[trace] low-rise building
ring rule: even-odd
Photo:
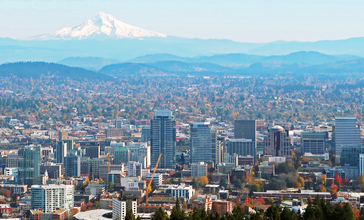
[[[179,185],[171,185],[165,190],[171,194],[172,198],[176,199],[177,198],[183,198],[186,200],[188,200],[194,195],[195,191],[192,186],[187,186],[183,183]]]
[[[97,196],[101,194],[105,191],[105,185],[103,184],[89,184],[85,189],[85,194],[88,195],[92,195]]]
[[[207,164],[204,163],[204,162],[201,162],[197,163],[192,163],[191,166],[191,176],[194,177],[198,177],[207,176]]]
[[[153,180],[156,184],[160,186],[161,185],[163,184],[163,175],[160,173],[156,173],[154,176]],[[152,174],[147,174],[146,179],[146,181],[150,181],[152,176]]]
[[[211,209],[213,213],[217,213],[221,216],[224,216],[226,213],[231,214],[233,209],[233,202],[224,200],[215,200],[217,201],[213,201],[212,205],[212,209]]]
[[[2,218],[3,217],[11,216],[11,208],[9,204],[0,204],[0,213],[2,214]]]
[[[22,194],[26,192],[27,192],[28,188],[27,185],[22,185],[6,184],[2,184],[1,183],[0,188],[4,188],[5,189],[10,190],[11,194]]]

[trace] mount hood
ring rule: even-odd
[[[160,37],[165,38],[167,35],[143,29],[127,24],[116,19],[112,15],[100,12],[92,18],[88,20],[84,23],[80,25],[73,27],[66,27],[52,33],[48,34],[32,37],[28,40],[71,40],[94,39],[101,39],[99,40],[108,39],[136,38],[155,37]]]

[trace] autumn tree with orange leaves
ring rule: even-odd
[[[319,187],[319,192],[326,192],[327,191],[324,185],[320,184]]]
[[[338,175],[337,171],[334,177],[334,183],[338,186],[340,186],[342,183],[342,178]]]
[[[358,176],[358,178],[356,180],[356,184],[361,185],[359,184],[364,184],[364,175],[362,175]]]
[[[331,196],[336,197],[336,196],[338,190],[338,186],[336,184],[332,184],[330,188],[330,192]]]
[[[198,183],[202,186],[204,186],[208,184],[209,182],[207,176],[203,176],[198,179]]]

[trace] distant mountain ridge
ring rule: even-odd
[[[97,71],[101,69],[103,67],[107,65],[119,63],[121,63],[121,61],[114,59],[107,59],[99,57],[69,57],[67,58],[62,60],[57,62],[57,63],[73,67],[80,67],[88,70]]]
[[[144,64],[146,63],[125,63],[109,65],[104,67],[100,70],[101,73],[118,77],[133,76],[149,76],[172,75],[201,75],[205,76],[214,75],[248,75],[252,76],[265,75],[287,75],[285,74],[300,76],[303,74],[308,75],[345,76],[345,74],[358,74],[358,76],[364,74],[364,58],[359,59],[345,60],[332,62],[321,64],[307,65],[295,63],[254,63],[247,67],[245,66],[235,67],[209,63],[190,63],[170,60]]]
[[[255,43],[244,43],[225,40],[207,39],[209,40],[195,39],[188,39],[169,36],[165,38],[159,37],[152,37],[129,39],[130,38],[97,40],[93,39],[73,40],[32,40],[24,41],[5,38],[0,38],[0,63],[10,62],[31,61],[57,62],[68,57],[103,57],[108,59],[125,60],[133,61],[136,57],[145,56],[149,54],[173,54],[180,57],[193,57],[216,56],[221,58],[220,54],[246,54],[258,56],[281,56],[302,51],[312,51],[335,56],[345,54],[356,56],[364,57],[364,38],[353,38],[344,40],[332,41],[305,42]],[[253,60],[251,63],[259,62]],[[207,62],[201,60],[197,62]],[[178,60],[185,62],[185,60]]]
[[[255,63],[281,63],[290,64],[294,63],[306,65],[314,65],[346,60],[358,59],[358,56],[344,55],[333,56],[310,51],[308,52],[304,51],[281,56],[262,56],[243,54],[220,54],[211,56],[189,57],[184,57],[168,54],[160,54],[141,56],[126,62],[129,63],[145,63],[169,71],[173,72],[178,69],[183,69],[190,73],[192,69],[203,71],[207,68],[208,69],[212,68],[216,71],[226,71],[226,67],[231,67],[236,68],[243,67],[247,67]],[[81,67],[90,70],[96,71],[109,64],[124,63],[120,61],[112,59],[106,59],[98,57],[70,57],[58,62],[58,63],[70,66]]]
[[[302,51],[284,55],[262,56],[257,55],[243,54],[236,53],[226,54],[218,54],[211,56],[187,57],[181,57],[173,55],[167,54],[161,54],[149,55],[138,57],[129,61],[135,63],[152,63],[160,61],[178,61],[192,63],[210,63],[222,65],[227,66],[248,66],[254,63],[294,63],[314,65],[319,64],[334,62],[342,60],[348,60],[361,58],[361,57],[350,55],[329,55],[320,53],[313,51]]]
[[[38,79],[42,77],[68,77],[74,80],[83,80],[87,79],[98,80],[112,80],[112,77],[96,72],[87,70],[77,67],[71,67],[59,64],[42,62],[19,62],[17,63],[12,63],[4,64],[0,65],[0,77],[8,77],[29,78],[33,78]]]
[[[150,77],[179,76],[214,76],[218,75],[223,76],[243,75],[252,76],[287,75],[298,77],[312,75],[322,77],[325,79],[334,77],[338,79],[342,79],[348,76],[348,74],[359,78],[363,78],[364,70],[364,58],[361,59],[347,60],[315,65],[302,65],[295,63],[255,63],[247,67],[231,67],[208,63],[187,63],[179,61],[161,61],[149,64],[137,63],[125,63],[113,64],[105,66],[98,72],[86,70],[82,68],[65,66],[60,64],[40,62],[24,62],[4,64],[0,65],[0,77],[31,78],[37,79],[42,78],[57,79],[61,78],[70,79],[78,81],[91,80],[98,80],[113,81],[117,78],[134,77],[146,76]]]

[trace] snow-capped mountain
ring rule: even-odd
[[[61,29],[52,33],[43,35],[36,36],[31,38],[31,40],[51,40],[62,39],[66,40],[87,39],[110,39],[133,38],[156,37],[166,37],[166,35],[159,33],[139,28],[122,22],[116,19],[111,15],[99,11],[99,13],[84,23],[73,28],[67,27]]]

